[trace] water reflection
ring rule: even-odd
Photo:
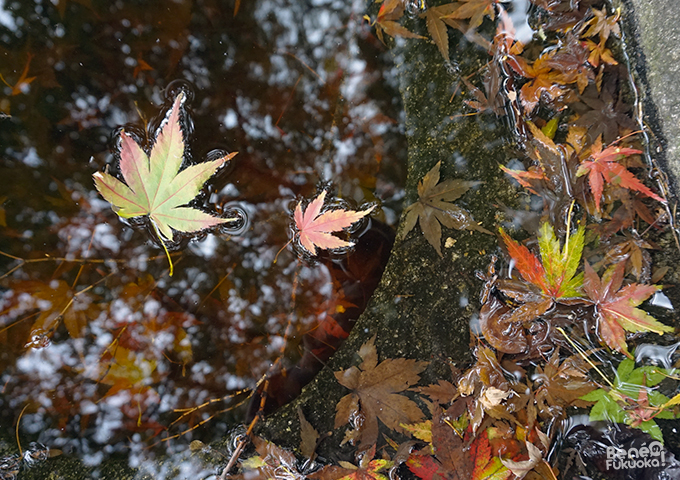
[[[200,428],[160,446],[187,445],[193,437],[211,441],[243,417],[233,406],[247,403],[247,391],[275,364],[289,369],[310,353],[310,333],[326,327],[330,337],[341,338],[351,326],[351,314],[335,331],[338,314],[356,310],[367,298],[337,272],[374,287],[382,268],[332,256],[313,264],[299,261],[291,248],[274,257],[289,238],[290,212],[297,199],[314,195],[318,184],[331,181],[338,195],[352,206],[379,199],[383,208],[370,232],[385,229],[382,251],[390,251],[390,228],[400,213],[406,148],[400,134],[400,117],[393,77],[380,46],[362,21],[363,1],[244,1],[237,15],[219,1],[167,2],[153,8],[143,3],[118,1],[97,5],[86,2],[0,2],[0,38],[3,61],[0,72],[9,85],[1,87],[0,172],[5,217],[0,238],[0,329],[2,381],[0,424],[11,427],[21,416],[19,438],[78,453],[92,466],[113,454],[133,454],[134,464],[143,464],[147,445],[192,428],[219,414]],[[222,212],[239,207],[249,220],[239,231],[217,230],[183,242],[172,252],[176,275],[168,277],[165,256],[139,222],[123,223],[94,189],[91,174],[116,163],[111,153],[121,124],[142,139],[156,128],[162,103],[189,84],[194,98],[187,101],[193,123],[187,125],[193,162],[202,161],[216,151],[239,151],[231,170],[218,173],[197,203]],[[207,403],[207,407],[187,414],[167,431],[168,425],[180,415],[175,411]],[[13,431],[1,433],[11,444]]]

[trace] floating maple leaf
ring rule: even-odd
[[[579,265],[584,244],[585,228],[581,225],[575,234],[567,237],[564,247],[560,249],[560,243],[555,236],[553,228],[546,222],[540,227],[539,238],[540,260],[524,246],[513,240],[501,229],[500,233],[517,270],[527,283],[523,286],[512,280],[499,281],[497,287],[506,295],[522,305],[512,309],[488,301],[483,311],[482,331],[489,342],[502,351],[511,352],[515,342],[519,348],[523,348],[524,342],[521,338],[521,332],[516,325],[512,330],[512,325],[531,321],[544,314],[558,301],[573,302],[573,298],[581,296],[579,291],[584,274],[575,275]],[[503,340],[509,335],[512,340],[507,346]]]
[[[464,194],[472,187],[480,184],[481,182],[452,179],[439,183],[441,162],[438,162],[423,178],[418,185],[419,200],[406,209],[404,225],[398,238],[402,239],[419,221],[421,229],[427,240],[436,250],[441,257],[441,225],[459,230],[466,229],[475,230],[490,234],[490,232],[478,225],[467,211],[451,203]]]
[[[385,0],[379,10],[376,20],[371,24],[376,26],[376,34],[382,43],[385,43],[383,33],[394,37],[399,36],[405,38],[410,38],[425,39],[425,38],[408,30],[396,21],[402,17],[404,10],[404,2],[401,0]],[[364,18],[370,22],[370,18],[366,15]]]
[[[372,206],[362,211],[355,211],[340,209],[334,209],[321,213],[325,198],[327,192],[323,191],[302,211],[302,201],[297,205],[294,214],[294,219],[296,231],[296,237],[302,247],[312,255],[316,255],[317,249],[333,249],[351,247],[353,243],[336,237],[331,233],[339,232],[360,220],[370,213],[376,206]]]
[[[592,37],[599,34],[600,38],[605,41],[609,38],[610,33],[614,33],[616,36],[620,36],[620,28],[618,22],[620,15],[620,9],[616,11],[614,15],[608,17],[605,9],[599,10],[593,8],[590,13],[594,16],[582,25],[581,31],[586,31],[581,35],[584,37]]]
[[[449,39],[445,21],[441,18],[455,11],[458,4],[454,2],[445,5],[429,7],[424,13],[419,16],[426,19],[426,23],[428,31],[432,39],[437,46],[442,56],[446,62],[449,62]]]
[[[486,14],[493,21],[495,17],[495,11],[494,7],[497,2],[496,0],[464,0],[458,5],[460,6],[447,16],[448,18],[459,19],[470,19],[469,24],[469,28],[474,29],[480,26]]]
[[[125,183],[105,172],[98,172],[93,175],[96,188],[104,198],[112,204],[114,210],[120,217],[127,218],[148,216],[164,248],[164,240],[172,241],[174,237],[173,230],[186,233],[195,232],[221,224],[237,220],[237,218],[219,218],[194,208],[184,206],[193,200],[214,172],[237,154],[231,153],[216,160],[190,166],[179,172],[184,157],[185,143],[180,123],[180,111],[186,97],[182,91],[175,99],[171,111],[156,134],[155,141],[149,156],[126,131],[121,131],[120,169]]]
[[[501,235],[515,264],[524,280],[540,288],[545,295],[555,299],[579,296],[579,288],[583,280],[582,274],[575,275],[579,265],[584,244],[585,234],[585,228],[580,226],[575,234],[568,237],[564,247],[560,248],[560,243],[555,236],[552,226],[546,222],[541,227],[539,233],[539,246],[541,261],[524,246],[513,240],[501,229]]]
[[[425,369],[427,362],[401,358],[385,360],[379,363],[373,337],[360,348],[359,355],[363,361],[358,367],[353,366],[346,370],[335,372],[335,376],[340,384],[353,391],[341,399],[336,406],[335,429],[358,415],[364,419],[358,428],[361,440],[359,449],[364,450],[376,442],[378,435],[378,418],[389,428],[401,432],[405,432],[401,424],[411,424],[423,420],[423,413],[414,402],[400,393],[419,380],[419,373]]]
[[[607,270],[601,280],[591,266],[585,261],[585,274],[583,287],[589,298],[595,302],[598,321],[598,331],[600,336],[609,347],[631,357],[627,349],[625,332],[640,332],[651,331],[661,335],[665,332],[675,331],[672,327],[662,324],[641,309],[635,308],[661,288],[655,285],[643,285],[634,283],[621,288],[624,276],[625,262],[621,262]]]
[[[530,79],[522,87],[520,91],[520,98],[526,114],[530,114],[537,106],[542,96],[546,96],[550,101],[554,100],[564,94],[562,78],[561,74],[553,69],[548,63],[551,59],[550,52],[542,54],[531,66],[523,57],[517,56],[508,56],[506,61],[514,71],[525,78]]]
[[[577,176],[582,176],[588,174],[588,179],[594,198],[597,211],[599,212],[604,183],[612,184],[626,189],[638,191],[661,202],[665,203],[665,201],[642,183],[624,166],[618,163],[616,159],[628,155],[639,154],[643,151],[630,148],[623,148],[612,145],[602,150],[602,142],[599,136],[591,148],[589,159],[581,163],[577,172]]]

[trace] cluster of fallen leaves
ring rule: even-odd
[[[402,478],[406,470],[422,480],[454,479],[469,480],[557,479],[561,473],[547,460],[557,431],[549,426],[566,417],[569,408],[593,406],[590,420],[617,421],[641,429],[658,441],[664,441],[654,418],[675,418],[680,394],[670,398],[654,389],[661,381],[673,377],[674,370],[647,366],[635,368],[635,361],[627,359],[620,363],[613,382],[603,377],[609,386],[599,384],[591,378],[593,373],[603,375],[586,351],[565,357],[557,347],[544,365],[535,365],[526,371],[511,359],[481,344],[475,349],[476,363],[463,374],[453,367],[451,380],[442,379],[432,385],[416,386],[427,363],[403,358],[379,360],[374,337],[359,348],[360,364],[334,373],[338,382],[351,391],[336,404],[335,428],[346,428],[343,443],[349,442],[357,446],[355,462],[343,460],[327,465],[315,461],[315,448],[329,437],[320,435],[298,407],[301,428],[298,455],[257,437],[253,438],[254,454],[240,462],[238,478],[265,480],[281,476],[322,480],[354,480]]]
[[[570,407],[591,407],[591,419],[625,423],[663,441],[656,418],[675,418],[680,395],[669,398],[654,388],[664,379],[675,379],[673,370],[635,365],[627,343],[627,333],[666,333],[675,331],[638,307],[662,288],[649,282],[664,275],[660,269],[653,276],[648,250],[655,246],[637,233],[642,222],[657,227],[661,214],[651,212],[649,201],[666,201],[630,169],[643,173],[649,168],[637,157],[644,152],[634,144],[633,119],[615,91],[625,76],[610,50],[612,37],[619,36],[619,12],[586,8],[569,8],[564,1],[535,2],[546,16],[545,31],[550,32],[552,43],[539,50],[515,42],[513,26],[498,1],[471,0],[427,7],[421,14],[430,37],[445,60],[449,62],[449,26],[479,40],[477,30],[485,19],[501,18],[493,41],[479,41],[493,57],[482,75],[485,92],[464,80],[475,100],[466,102],[475,109],[501,114],[506,106],[515,113],[516,128],[529,162],[524,171],[501,167],[524,188],[544,201],[535,242],[519,243],[501,228],[500,237],[511,262],[507,277],[500,280],[492,263],[486,276],[475,365],[429,386],[415,387],[426,364],[410,359],[378,359],[374,338],[359,349],[360,364],[334,373],[339,383],[351,391],[336,405],[335,428],[346,427],[344,441],[357,446],[356,464],[330,465],[312,473],[296,470],[296,475],[325,479],[366,478],[382,479],[404,467],[420,479],[470,479],[557,478],[559,472],[546,460],[556,431],[547,427],[565,418]],[[462,208],[452,203],[479,183],[453,179],[440,182],[439,162],[418,183],[418,199],[406,209],[400,240],[419,224],[421,232],[441,257],[441,227],[487,232]],[[384,0],[374,23],[381,41],[386,35],[423,39],[397,22],[404,14],[404,2]],[[602,345],[627,357],[623,361],[602,349],[585,350],[587,331],[596,331]],[[594,354],[619,365],[613,382],[599,369]],[[575,204],[581,206],[582,220],[573,227]],[[379,450],[381,431],[385,442]],[[265,451],[258,447],[259,459]]]
[[[240,462],[239,478],[264,480],[284,475],[288,478],[308,478],[322,480],[384,479],[402,475],[407,470],[422,480],[445,479],[556,479],[559,473],[547,460],[555,431],[547,426],[565,417],[568,407],[582,407],[598,402],[590,415],[595,419],[605,418],[607,408],[633,426],[643,425],[657,439],[659,432],[653,418],[674,418],[673,408],[680,400],[680,395],[670,399],[650,389],[671,373],[650,367],[633,368],[633,360],[626,360],[620,365],[616,385],[606,390],[588,377],[594,365],[583,355],[562,356],[557,348],[543,367],[537,366],[533,372],[527,371],[484,345],[476,348],[477,363],[464,374],[452,368],[452,379],[425,386],[416,386],[427,363],[403,358],[379,360],[374,337],[362,345],[358,353],[361,364],[334,373],[338,382],[351,391],[336,404],[335,428],[346,428],[344,441],[357,446],[355,462],[341,460],[334,464],[324,465],[314,461],[316,447],[326,439],[308,422],[298,407],[301,429],[299,456],[258,437],[253,438],[254,454]]]
[[[420,17],[424,19],[427,32],[446,62],[449,63],[449,43],[455,36],[448,27],[457,30],[488,51],[490,59],[485,68],[461,79],[473,99],[464,102],[479,113],[489,112],[505,116],[509,112],[528,160],[524,170],[500,167],[532,193],[544,198],[544,215],[553,223],[563,222],[565,209],[574,199],[599,222],[598,229],[603,235],[603,242],[619,243],[612,235],[635,226],[640,220],[657,227],[664,216],[663,209],[654,211],[643,201],[645,197],[664,203],[664,197],[644,182],[644,175],[650,168],[639,159],[642,151],[634,134],[637,125],[630,114],[631,110],[618,91],[628,79],[625,68],[615,60],[610,49],[620,34],[618,23],[620,11],[610,12],[606,8],[584,8],[561,1],[536,3],[541,12],[542,25],[550,40],[538,45],[537,37],[525,46],[515,39],[515,29],[501,2],[494,0],[468,0],[438,5],[421,5]],[[407,209],[404,227],[400,232],[401,239],[418,223],[425,238],[441,254],[441,227],[484,231],[466,211],[451,204],[476,183],[452,179],[437,184],[440,166],[436,165],[418,184],[419,199]],[[382,41],[385,34],[421,41],[423,37],[399,24],[404,17],[405,2],[398,0],[384,0],[373,23]],[[483,23],[497,20],[496,35],[486,40],[478,31]],[[642,242],[637,242],[635,264],[627,267],[638,272],[644,271]],[[480,77],[482,88],[475,86],[473,76]]]

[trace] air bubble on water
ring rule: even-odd
[[[415,18],[419,15],[427,10],[427,6],[424,0],[404,0],[404,6],[406,15],[410,18]]]

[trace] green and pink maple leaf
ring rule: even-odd
[[[149,155],[125,130],[121,131],[120,169],[124,182],[105,172],[98,172],[93,175],[96,188],[109,203],[120,217],[125,218],[148,216],[165,250],[165,241],[174,241],[174,231],[185,233],[197,232],[221,224],[237,220],[237,218],[220,218],[194,208],[185,206],[195,198],[205,183],[219,168],[236,155],[235,153],[228,154],[216,160],[189,166],[180,171],[185,152],[185,140],[180,124],[180,111],[186,98],[182,91],[175,99],[171,111],[156,134],[155,141]]]

